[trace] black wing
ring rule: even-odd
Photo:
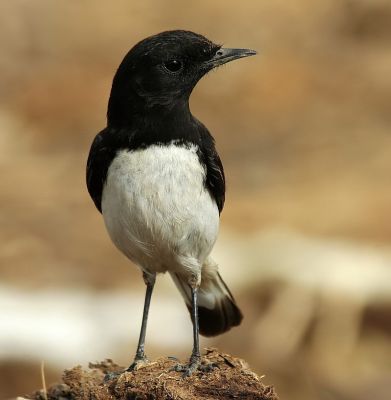
[[[113,137],[107,129],[105,129],[96,136],[92,144],[87,161],[86,180],[88,191],[96,206],[99,211],[102,212],[101,207],[102,193],[104,184],[106,180],[108,169],[116,153],[116,147],[112,144]]]
[[[201,135],[201,152],[200,157],[206,168],[206,174],[205,185],[215,200],[220,214],[224,206],[225,198],[225,178],[223,166],[215,147],[215,143],[213,138],[205,127]]]

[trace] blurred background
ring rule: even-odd
[[[113,74],[127,51],[140,39],[163,30],[181,28],[195,31],[229,47],[246,47],[258,50],[259,56],[226,65],[202,80],[192,94],[191,110],[213,133],[226,170],[228,185],[227,199],[214,255],[245,316],[243,324],[223,336],[201,342],[245,359],[267,384],[274,384],[281,399],[359,400],[364,399],[389,399],[391,388],[391,109],[391,3],[387,0],[262,1],[202,0],[193,3],[176,0],[150,1],[1,0],[0,13],[0,398],[6,399],[41,388],[40,363],[44,359],[47,384],[60,379],[62,369],[110,357],[126,367],[133,358],[141,321],[144,287],[139,271],[115,249],[85,188],[85,164],[90,145],[96,133],[106,126],[105,112]],[[151,359],[163,355],[188,356],[192,345],[190,317],[168,276],[159,278],[153,298],[147,340],[147,354]]]

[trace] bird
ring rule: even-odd
[[[218,271],[218,266],[210,255],[218,235],[220,215],[225,203],[225,178],[223,166],[216,148],[214,139],[206,127],[190,111],[189,98],[198,81],[210,71],[228,62],[257,54],[254,50],[223,47],[196,33],[184,30],[170,30],[145,38],[132,47],[121,62],[114,76],[107,111],[107,125],[93,140],[87,160],[86,177],[88,191],[98,211],[102,214],[105,226],[114,245],[141,270],[146,289],[141,329],[134,361],[127,370],[132,372],[148,362],[145,352],[145,343],[148,314],[157,274],[168,272],[182,295],[191,317],[193,328],[193,348],[188,363],[176,365],[174,369],[188,376],[206,367],[201,361],[199,334],[206,336],[219,335],[240,324],[243,316],[231,292]]]

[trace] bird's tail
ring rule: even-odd
[[[217,266],[210,258],[203,264],[202,271],[201,284],[198,290],[198,310],[200,334],[207,337],[221,334],[227,331],[232,327],[237,326],[241,323],[243,316],[234,299],[230,291],[217,270]],[[188,310],[191,311],[191,291],[186,281],[179,275],[175,273],[171,273],[172,278],[182,295],[186,303]]]

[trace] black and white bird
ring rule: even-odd
[[[233,60],[257,54],[253,50],[224,48],[193,32],[180,30],[162,32],[142,40],[127,53],[114,76],[107,112],[107,127],[98,134],[92,144],[87,163],[87,187],[97,209],[101,212],[110,237],[118,249],[141,269],[146,286],[146,292],[141,331],[135,358],[128,370],[133,370],[146,361],[144,346],[148,312],[156,275],[168,271],[185,300],[192,318],[194,347],[188,364],[176,368],[188,376],[202,366],[199,345],[199,333],[206,336],[218,335],[241,323],[242,315],[231,293],[219,274],[217,266],[210,255],[218,234],[219,218],[225,199],[225,180],[223,168],[213,138],[206,127],[191,114],[189,107],[189,97],[197,82],[212,69]]]

